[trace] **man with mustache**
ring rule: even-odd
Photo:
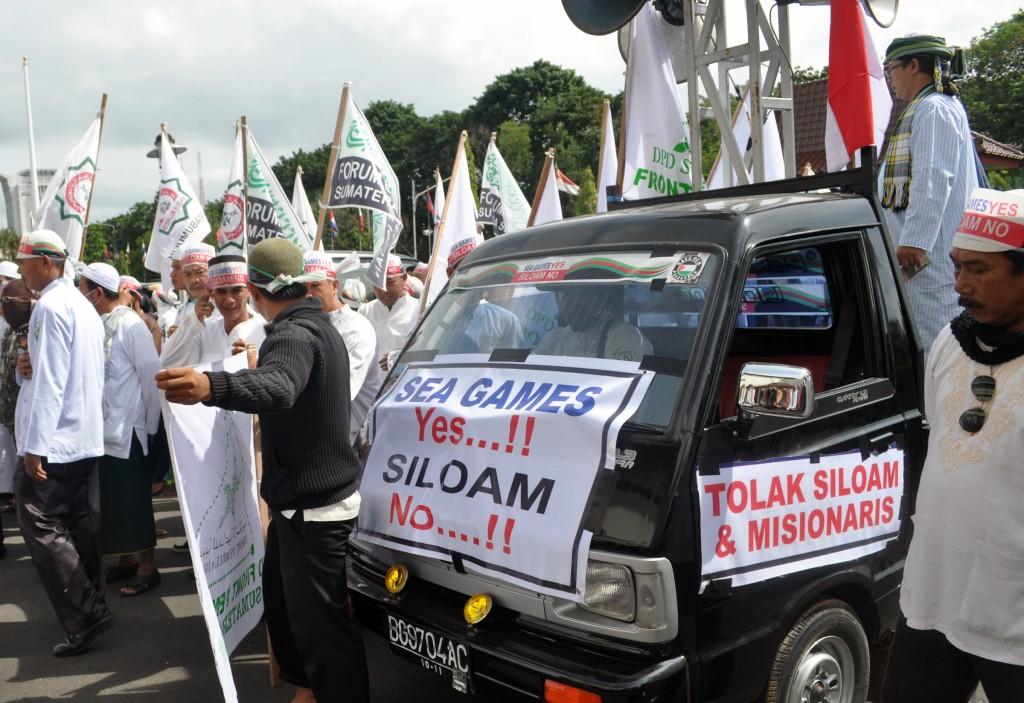
[[[959,303],[966,310],[939,333],[928,359],[925,377],[925,411],[932,430],[913,517],[914,533],[906,563],[900,603],[903,615],[898,625],[886,676],[883,703],[967,702],[980,680],[991,703],[1019,702],[1024,694],[1024,476],[1021,461],[1024,445],[1024,190],[1007,193],[975,188],[953,242],[951,254]]]

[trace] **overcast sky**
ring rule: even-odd
[[[621,91],[624,67],[613,36],[593,37],[578,31],[567,19],[558,0],[395,0],[389,3],[348,0],[180,0],[174,3],[114,0],[5,2],[0,9],[4,37],[0,47],[0,173],[8,174],[29,167],[21,56],[29,56],[35,133],[39,168],[57,168],[97,111],[102,91],[110,94],[93,209],[95,221],[114,215],[155,194],[158,178],[155,161],[144,158],[163,120],[189,151],[183,158],[186,170],[198,189],[197,152],[201,152],[207,199],[220,197],[226,182],[235,119],[244,113],[266,156],[273,161],[299,148],[313,148],[331,139],[342,82],[350,79],[359,104],[385,98],[414,104],[420,115],[465,108],[496,75],[542,58],[577,71],[591,84],[610,93]],[[965,44],[985,28],[1014,14],[1023,0],[902,0],[900,15],[891,29],[871,28],[880,53],[893,37],[914,32],[942,33],[950,43]],[[822,66],[827,63],[829,8],[792,6],[793,66]],[[730,15],[729,39],[735,44],[746,36],[742,0],[726,0]]]

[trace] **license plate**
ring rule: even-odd
[[[452,687],[462,693],[472,693],[472,686],[469,651],[465,644],[445,635],[412,623],[399,616],[388,614],[388,634],[391,647],[419,662],[423,668],[443,677],[451,677]]]

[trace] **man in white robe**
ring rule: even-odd
[[[359,307],[358,313],[366,317],[372,325],[377,336],[379,361],[382,368],[387,368],[389,353],[401,351],[418,323],[419,302],[407,293],[405,286],[407,274],[403,270],[401,259],[394,255],[389,255],[386,273],[386,289],[374,288],[376,299]]]
[[[335,268],[330,258],[321,252],[309,251],[304,254],[304,269],[305,273],[319,276],[319,280],[307,282],[310,297],[320,301],[333,326],[341,335],[348,351],[350,374],[349,384],[351,399],[350,440],[354,441],[380,388],[384,375],[377,363],[379,358],[377,337],[372,324],[339,299],[338,275],[345,273],[346,261]]]
[[[104,454],[102,402],[104,379],[103,326],[97,314],[63,273],[68,257],[63,241],[52,231],[42,230],[25,235],[19,247],[18,260],[24,284],[42,294],[30,317],[26,363],[18,368],[24,378],[17,402],[15,426],[17,447],[24,468],[17,486],[18,517],[24,539],[43,586],[68,637],[52,649],[55,657],[82,654],[111,622],[112,614],[106,606],[97,538],[99,520],[97,459]]]
[[[179,307],[173,323],[167,330],[167,337],[173,334],[194,309],[199,308],[199,314],[205,319],[217,319],[220,315],[211,301],[207,282],[210,261],[216,256],[213,246],[203,243],[198,243],[182,249],[176,256],[180,266],[179,282],[174,282],[175,286],[181,285],[187,295]],[[174,280],[172,266],[172,282]]]

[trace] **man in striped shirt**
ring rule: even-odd
[[[978,184],[977,160],[967,117],[950,76],[950,63],[956,53],[942,38],[918,35],[895,40],[886,51],[886,70],[894,95],[908,103],[899,119],[882,162],[879,189],[885,222],[897,250],[897,256],[906,282],[911,312],[923,349],[928,350],[939,333],[960,311],[954,287],[954,276],[949,256],[953,238],[971,192]]]

